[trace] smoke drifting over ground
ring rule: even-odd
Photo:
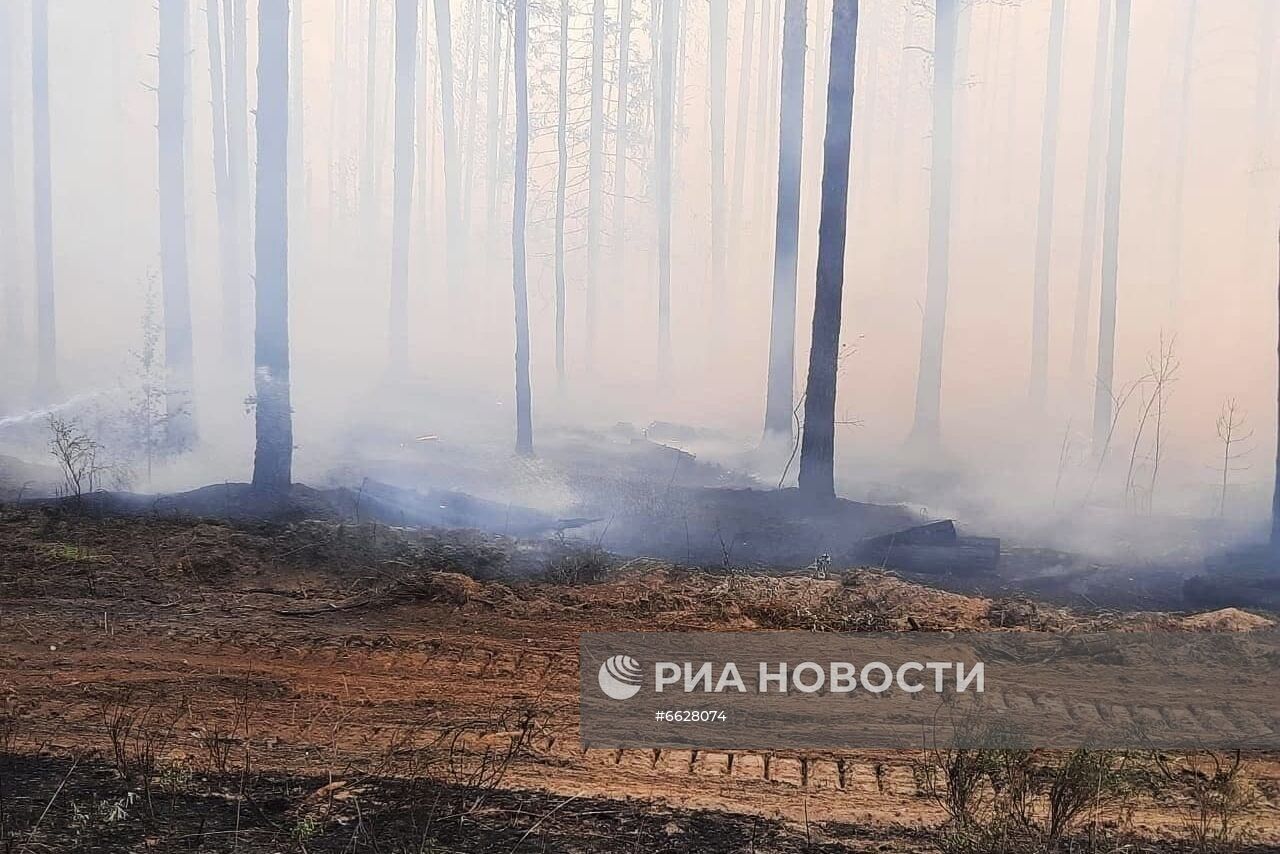
[[[484,0],[419,4],[407,309],[408,359],[401,371],[389,365],[396,79],[394,34],[401,2],[293,2],[289,310],[296,481],[357,486],[368,477],[422,489],[454,489],[560,516],[583,511],[579,475],[659,421],[689,430],[653,429],[648,437],[722,466],[690,475],[689,485],[794,485],[798,462],[790,441],[762,448],[777,197],[783,3],[728,4],[724,92],[713,88],[714,35],[706,3],[660,3],[675,19],[669,374],[660,357],[654,75],[660,68],[650,0],[630,2],[625,163],[617,161],[620,4],[602,3],[605,31],[595,46],[592,3],[567,4],[564,375],[556,367],[556,239],[562,34],[559,4],[529,8],[528,278],[536,461],[514,459],[512,240],[516,115],[509,6]],[[955,73],[951,239],[939,448],[911,443],[927,271],[934,85],[934,3],[867,0],[860,5],[836,434],[837,492],[854,500],[908,505],[1025,543],[1121,559],[1205,553],[1260,534],[1269,511],[1275,419],[1276,233],[1280,178],[1275,116],[1277,13],[1268,0],[1133,1],[1120,208],[1114,422],[1102,452],[1091,434],[1100,274],[1089,269],[1084,363],[1072,357],[1085,210],[1098,4],[1066,6],[1048,278],[1048,397],[1042,411],[1029,404],[1033,286],[1051,0],[961,3]],[[35,395],[35,279],[31,66],[33,1],[5,4],[4,80],[14,153],[0,199],[16,226],[1,237],[7,292],[0,454],[47,466],[47,416],[77,417],[130,472],[133,490],[166,492],[249,478],[254,439],[251,336],[227,349],[208,33],[204,6],[186,2],[185,192],[194,364],[191,387],[173,389],[193,410],[198,441],[144,470],[130,416],[165,367],[145,362],[148,294],[161,294],[156,5],[147,1],[104,4],[48,0],[52,194],[59,388]],[[808,10],[798,284],[796,403],[804,388],[814,296],[831,5],[811,0]],[[248,3],[245,48],[249,198],[255,185],[258,3]],[[727,271],[717,284],[711,254],[715,174],[724,173]],[[453,116],[441,102],[440,10],[450,12]],[[601,49],[599,169],[592,173],[592,59]],[[710,116],[722,96],[726,139],[718,161]],[[236,310],[251,318],[248,288]]]

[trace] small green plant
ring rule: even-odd
[[[296,821],[290,832],[290,839],[293,844],[305,847],[305,844],[319,835],[323,829],[320,822],[312,816],[303,816]]]

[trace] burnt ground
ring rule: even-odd
[[[1000,600],[942,592],[868,569],[821,578],[693,571],[646,559],[627,561],[555,538],[531,540],[326,522],[226,523],[187,518],[105,517],[43,507],[0,514],[0,851],[887,851],[959,851],[939,800],[921,785],[922,755],[910,752],[798,753],[582,750],[577,739],[577,633],[586,630],[798,629],[851,631],[1032,629],[1054,631],[1115,626],[1232,631],[1266,626],[1265,618],[1234,612],[1193,617],[1163,613],[1084,614],[1022,600]],[[1075,850],[1188,851],[1194,783],[1159,783],[1145,770],[1123,800],[1091,809]],[[1241,766],[1240,801],[1230,818],[1234,850],[1270,851],[1280,844],[1280,760],[1253,754]]]

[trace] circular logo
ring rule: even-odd
[[[625,700],[634,697],[641,689],[641,665],[632,657],[624,655],[616,655],[607,659],[600,667],[598,673],[598,681],[601,691],[610,698],[616,700]]]

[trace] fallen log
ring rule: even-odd
[[[952,520],[943,520],[864,540],[855,551],[853,561],[902,571],[933,575],[946,574],[964,575],[996,572],[999,560],[1001,542],[998,538],[959,536]]]

